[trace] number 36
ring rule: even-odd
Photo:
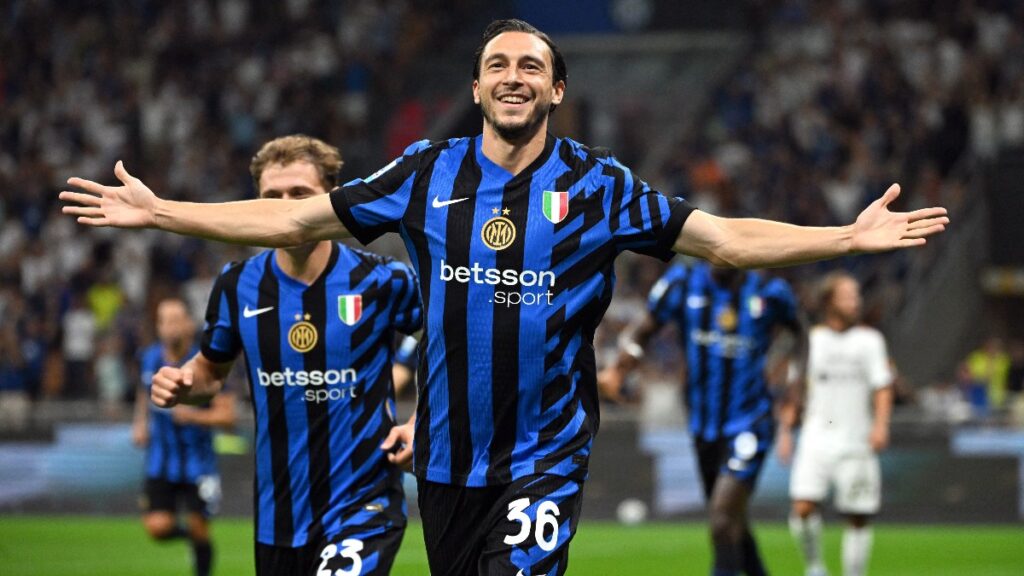
[[[553,501],[544,500],[538,504],[536,514],[536,525],[535,538],[538,545],[543,551],[548,552],[557,547],[559,532],[557,517],[560,513],[557,505]],[[521,498],[509,503],[508,507],[509,511],[507,518],[511,521],[519,522],[521,526],[520,533],[512,535],[504,537],[504,543],[508,545],[517,545],[527,540],[531,531],[532,519],[523,512],[530,506],[529,498]],[[546,537],[545,533],[548,526],[552,527],[550,537]]]

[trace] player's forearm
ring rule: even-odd
[[[154,209],[153,223],[158,229],[206,239],[245,245],[271,247],[288,247],[316,240],[347,236],[347,232],[334,215],[327,195],[299,201],[274,199],[263,199],[221,203],[198,203],[157,200]]]
[[[192,405],[204,404],[214,398],[223,388],[227,376],[232,363],[220,364],[215,363],[207,359],[201,352],[186,363],[182,368],[192,370],[192,383],[186,396],[181,399],[182,403]]]
[[[190,417],[191,422],[195,424],[207,427],[231,428],[235,426],[237,420],[236,415],[234,394],[224,394],[213,399],[213,404],[209,410],[195,410]]]
[[[705,259],[717,266],[751,269],[787,266],[811,262],[852,254],[853,230],[851,226],[835,227],[806,227],[768,220],[747,218],[739,219],[715,217],[702,214],[692,223],[688,220],[674,246],[675,251]]]
[[[888,386],[875,392],[874,397],[874,425],[882,427],[888,427],[890,423],[894,397],[893,386]]]

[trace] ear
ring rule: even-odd
[[[565,82],[560,80],[555,83],[553,87],[552,104],[557,105],[561,103],[564,96]]]
[[[479,82],[475,79],[472,84],[472,87],[474,103],[478,105],[480,104],[479,86]]]

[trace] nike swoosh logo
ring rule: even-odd
[[[252,310],[246,305],[243,311],[243,318],[251,318],[257,316],[273,309],[275,307],[269,307]]]
[[[444,201],[440,201],[438,196],[435,196],[431,204],[433,208],[441,208],[453,204],[464,201],[470,198],[461,198]]]

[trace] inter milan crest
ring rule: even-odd
[[[568,213],[568,192],[543,191],[543,213],[546,218],[553,223],[557,224],[564,220]]]
[[[292,325],[288,332],[288,341],[290,346],[296,351],[302,353],[308,352],[314,348],[318,340],[318,334],[315,326],[308,321],[312,318],[309,314],[295,316],[296,323]]]
[[[731,306],[723,306],[720,310],[717,317],[717,323],[720,329],[727,332],[731,332],[736,328],[738,320],[737,315]]]
[[[505,249],[513,243],[516,237],[516,229],[514,224],[509,218],[504,217],[510,213],[510,209],[506,208],[500,210],[501,216],[498,208],[493,208],[492,213],[496,215],[485,223],[481,231],[481,237],[485,245],[493,250],[498,251]]]
[[[363,309],[362,304],[362,294],[356,294],[354,295],[340,295],[338,298],[338,314],[341,321],[347,325],[351,326],[356,324],[361,318]]]

